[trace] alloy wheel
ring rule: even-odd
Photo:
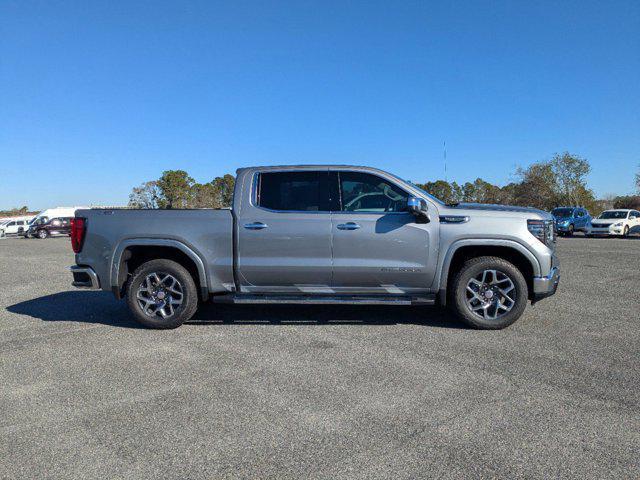
[[[466,304],[473,314],[485,319],[494,320],[499,319],[511,311],[515,304],[516,300],[516,291],[514,283],[508,275],[498,270],[483,270],[482,272],[469,280],[466,287]]]
[[[147,275],[138,288],[136,295],[136,299],[139,306],[146,315],[151,317],[158,316],[164,318],[168,318],[174,315],[177,308],[183,303],[184,297],[184,290],[182,285],[175,277],[170,274],[159,272],[154,272]]]

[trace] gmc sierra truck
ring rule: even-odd
[[[419,305],[449,305],[460,318],[475,328],[501,329],[520,318],[527,304],[556,293],[560,275],[555,250],[554,219],[549,213],[529,208],[474,204],[445,204],[413,184],[376,168],[331,165],[327,166],[287,166],[238,169],[232,209],[158,210],[113,209],[79,209],[73,221],[71,238],[77,264],[71,267],[74,286],[112,291],[117,299],[125,298],[136,320],[152,328],[174,328],[193,317],[200,301],[224,302],[243,304],[284,303]]]

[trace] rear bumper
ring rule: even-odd
[[[71,272],[73,276],[73,280],[72,285],[77,288],[100,289],[100,284],[98,276],[92,268],[83,266],[74,265],[74,266],[69,267]]]
[[[541,277],[534,277],[533,282],[533,302],[550,296],[556,294],[560,279],[560,271],[558,267],[553,267],[549,275]]]

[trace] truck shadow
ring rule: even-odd
[[[469,328],[447,310],[436,307],[385,306],[327,305],[236,305],[205,303],[199,309],[188,325],[296,325],[307,326],[340,325],[351,326],[355,325],[368,326],[402,324],[413,324],[441,328],[464,329]],[[116,301],[110,292],[73,290],[57,293],[28,300],[5,307],[8,312],[52,322],[75,322],[99,324],[125,328],[144,328],[133,319],[124,301]]]
[[[45,321],[55,322],[59,321],[91,323],[128,328],[145,328],[136,322],[129,313],[125,303],[116,301],[110,292],[73,290],[57,293],[28,300],[6,307],[6,310],[14,314],[25,315]]]

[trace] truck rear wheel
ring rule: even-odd
[[[157,259],[146,262],[136,269],[127,288],[127,302],[130,309],[137,321],[150,328],[165,329],[175,328],[181,325],[195,314],[198,304],[198,299],[196,285],[190,273],[179,263],[166,259]]]
[[[455,312],[461,319],[474,328],[487,329],[502,329],[514,323],[524,312],[528,299],[528,291],[527,284],[523,275],[513,264],[499,257],[478,257],[467,261],[457,273],[452,284],[452,305]]]

